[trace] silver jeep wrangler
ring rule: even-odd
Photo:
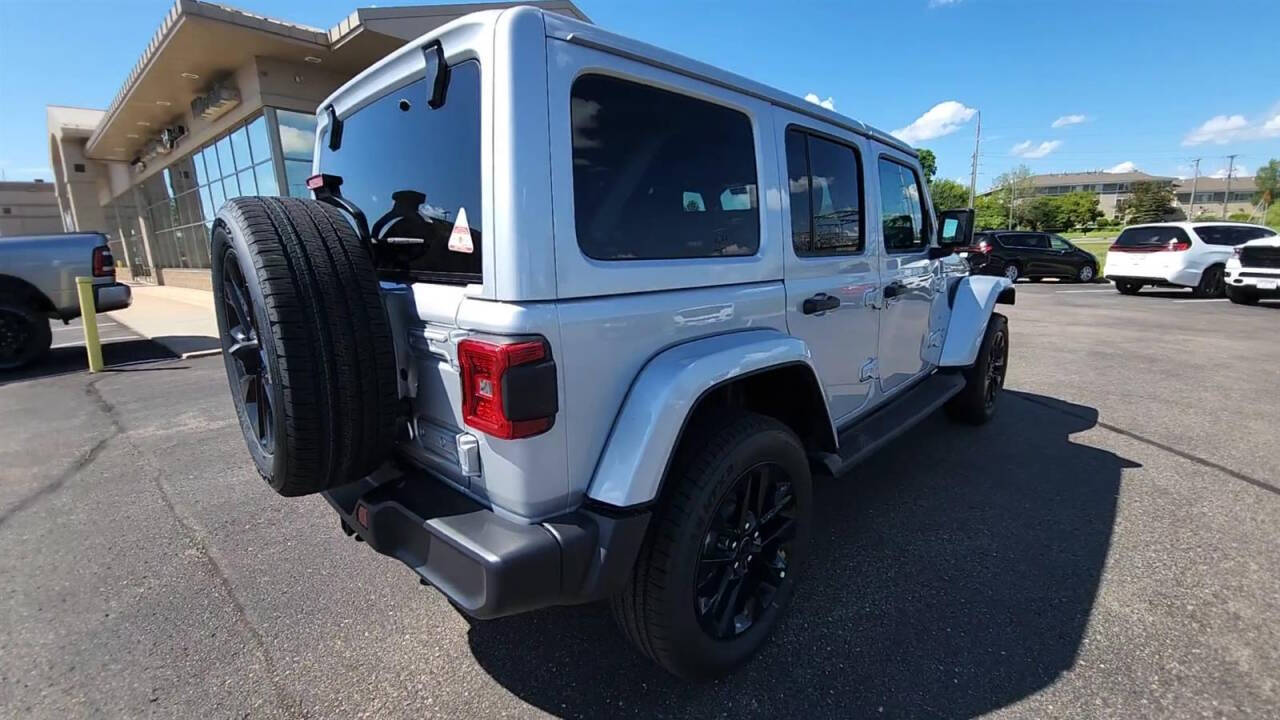
[[[218,214],[211,241],[226,370],[250,454],[269,485],[284,496],[323,492],[346,533],[401,561],[470,616],[489,618],[551,606],[610,599],[622,631],[642,652],[676,675],[700,679],[724,673],[750,658],[784,614],[805,566],[813,500],[812,474],[839,476],[858,461],[941,406],[962,422],[984,423],[995,411],[1008,359],[1007,323],[992,307],[1015,297],[1005,278],[971,276],[953,249],[970,243],[972,212],[933,213],[915,151],[881,131],[755,82],[555,14],[519,8],[473,13],[421,37],[354,78],[319,106],[311,200],[261,197],[231,199]]]

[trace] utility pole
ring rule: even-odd
[[[1193,182],[1188,203],[1187,216],[1187,221],[1192,221],[1193,219],[1194,202],[1198,178],[1198,168],[1202,158],[1196,158],[1194,161],[1194,167]]]
[[[1238,156],[1237,154],[1232,154],[1228,156],[1229,164],[1226,180],[1226,188],[1222,208],[1222,220],[1227,220],[1227,211],[1230,194],[1231,184],[1231,179],[1233,171],[1234,158]]]
[[[975,147],[972,158],[971,177],[968,208],[972,210],[975,206],[976,180],[977,174],[980,143],[981,125],[981,115],[980,110],[977,113],[977,118],[975,140]]]

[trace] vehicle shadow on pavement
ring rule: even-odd
[[[38,362],[16,370],[8,371],[0,370],[0,386],[14,382],[23,381],[63,374],[88,370],[87,354],[83,345],[76,345],[51,349],[45,358]],[[105,343],[102,346],[103,363],[108,368],[124,364],[177,358],[178,356],[163,345],[151,339],[139,338]]]
[[[666,674],[625,644],[605,605],[555,609],[471,625],[468,638],[475,658],[505,688],[543,711],[569,717],[795,715],[968,717],[998,709],[1040,691],[1073,666],[1086,629],[1110,543],[1122,470],[1141,466],[1105,450],[1072,441],[1070,436],[1096,426],[1097,410],[1034,394],[1008,391],[995,421],[977,429],[951,424],[939,412],[842,479],[817,478],[814,545],[791,612],[757,658],[729,678],[706,684],[685,683]]]

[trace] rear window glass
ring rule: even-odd
[[[1125,229],[1118,237],[1114,244],[1119,247],[1151,247],[1167,245],[1172,242],[1191,244],[1186,232],[1180,227],[1172,226],[1154,226],[1152,227],[1133,227]]]
[[[365,213],[374,242],[377,269],[423,281],[481,282],[482,211],[481,204],[480,107],[479,63],[469,60],[452,67],[443,105],[435,110],[428,107],[430,89],[422,79],[385,95],[344,119],[341,147],[335,152],[328,148],[328,130],[321,141],[320,167],[322,172],[342,177],[341,194]]]
[[[571,93],[572,149],[576,233],[580,249],[591,258],[602,260],[665,259],[753,255],[758,251],[760,234],[754,143],[750,119],[741,112],[679,94],[612,77],[588,74],[575,80]]]

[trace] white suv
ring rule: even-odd
[[[1254,238],[1235,248],[1235,255],[1226,263],[1226,293],[1233,303],[1251,305],[1256,304],[1261,297],[1280,298],[1280,235],[1268,228],[1250,227],[1239,232],[1250,232]]]
[[[1221,297],[1225,291],[1224,275],[1227,262],[1232,258],[1234,247],[1253,239],[1274,233],[1263,226],[1235,223],[1204,223],[1174,222],[1130,226],[1125,229],[1109,249],[1105,269],[1105,277],[1113,282],[1121,294],[1136,294],[1143,286],[1191,287],[1197,297]]]

